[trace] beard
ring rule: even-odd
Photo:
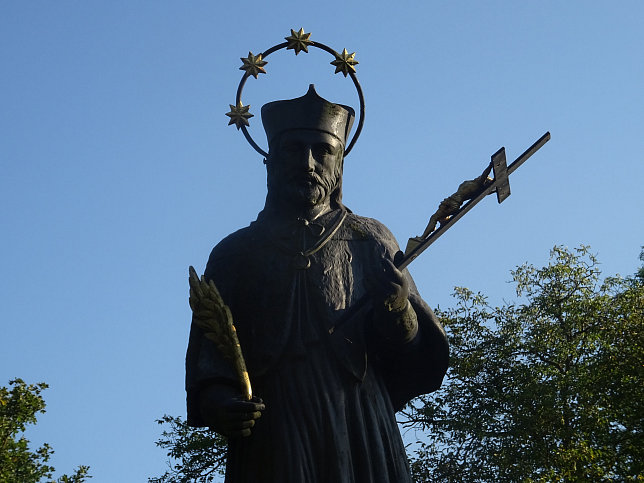
[[[300,202],[305,203],[310,206],[314,206],[320,204],[330,195],[335,183],[328,177],[323,177],[313,173],[302,176],[294,176],[289,179],[287,183],[288,187],[289,197],[299,199]]]
[[[331,171],[327,171],[320,173],[312,172],[301,172],[299,173],[287,172],[276,162],[277,166],[267,165],[267,180],[269,197],[277,197],[295,206],[312,207],[320,204],[329,199],[330,195],[338,187],[341,174],[339,167]]]

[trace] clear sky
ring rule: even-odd
[[[0,385],[14,377],[49,383],[47,413],[30,435],[35,442],[47,441],[57,450],[52,463],[62,472],[87,463],[96,482],[141,481],[164,472],[165,454],[153,445],[161,430],[153,421],[164,414],[185,415],[183,377],[190,313],[187,301],[187,268],[190,263],[202,271],[211,248],[223,237],[253,220],[265,201],[265,171],[260,159],[224,115],[234,101],[242,57],[265,50],[301,27],[334,49],[355,52],[367,108],[364,132],[345,164],[344,201],[354,212],[382,220],[403,245],[408,237],[420,234],[437,204],[464,180],[478,175],[498,148],[504,145],[510,162],[547,130],[553,139],[511,177],[512,196],[500,206],[489,196],[409,268],[429,305],[448,307],[456,284],[487,293],[495,303],[515,297],[508,270],[526,261],[541,265],[553,245],[591,245],[603,263],[604,274],[633,274],[644,239],[644,121],[643,2],[470,1],[372,2],[3,1],[0,5],[0,272]],[[358,107],[351,81],[334,73],[328,53],[311,49],[309,54],[280,51],[268,57],[267,74],[248,81],[243,100],[252,107],[251,134],[265,147],[258,109],[268,101],[301,96],[312,82],[324,98]]]

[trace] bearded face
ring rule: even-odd
[[[294,130],[282,133],[271,150],[271,156],[267,161],[268,183],[269,194],[295,206],[312,207],[327,202],[331,194],[338,186],[341,174],[343,147],[342,143],[334,136],[326,132],[311,130]]]

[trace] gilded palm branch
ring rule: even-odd
[[[194,315],[193,321],[204,333],[204,337],[212,341],[223,356],[232,362],[244,397],[249,400],[253,397],[248,373],[229,307],[224,302],[217,288],[212,280],[206,281],[204,277],[199,278],[194,268],[190,265],[189,270],[190,298],[189,303]]]

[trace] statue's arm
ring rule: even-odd
[[[186,382],[188,423],[193,426],[207,426],[227,437],[247,436],[264,409],[261,399],[254,398],[250,401],[244,400],[237,376],[231,361],[225,357],[212,341],[203,336],[203,332],[194,322],[193,316],[186,359]],[[212,280],[220,291],[224,302],[228,303],[232,300],[235,285],[236,263],[235,256],[230,254],[229,243],[225,240],[212,251],[204,273],[205,280]]]
[[[369,338],[371,347],[385,359],[392,359],[397,364],[408,366],[406,370],[415,370],[416,366],[421,367],[432,382],[429,383],[430,391],[437,389],[440,385],[448,365],[449,351],[447,337],[437,317],[418,293],[408,271],[400,272],[389,261],[388,273],[389,287],[388,296],[376,295],[372,315],[372,330]]]
[[[373,277],[371,290],[373,302],[372,316],[373,320],[372,333],[372,345],[378,350],[388,351],[409,343],[416,337],[418,330],[418,323],[416,311],[409,300],[410,292],[413,283],[407,273],[399,271],[392,260],[385,258],[380,261],[380,268]]]
[[[440,387],[448,367],[449,357],[449,347],[446,335],[438,319],[423,299],[416,293],[411,293],[409,299],[417,320],[417,331],[415,337],[407,343],[394,346],[388,351],[379,353],[379,365],[385,378],[395,410],[399,410],[410,400],[417,396],[435,391]]]
[[[432,392],[440,387],[448,367],[449,355],[448,340],[440,322],[426,302],[422,299],[408,270],[400,271],[390,266],[382,272],[389,275],[384,280],[390,285],[389,296],[395,295],[393,303],[382,303],[388,299],[376,295],[373,301],[372,323],[367,326],[367,338],[370,351],[379,365],[389,388],[394,406],[398,409],[411,399],[421,394]],[[392,234],[382,225],[376,225],[379,235],[375,239],[380,248],[374,251],[385,252],[385,259],[398,252],[398,246]],[[377,259],[374,264],[382,262]]]

